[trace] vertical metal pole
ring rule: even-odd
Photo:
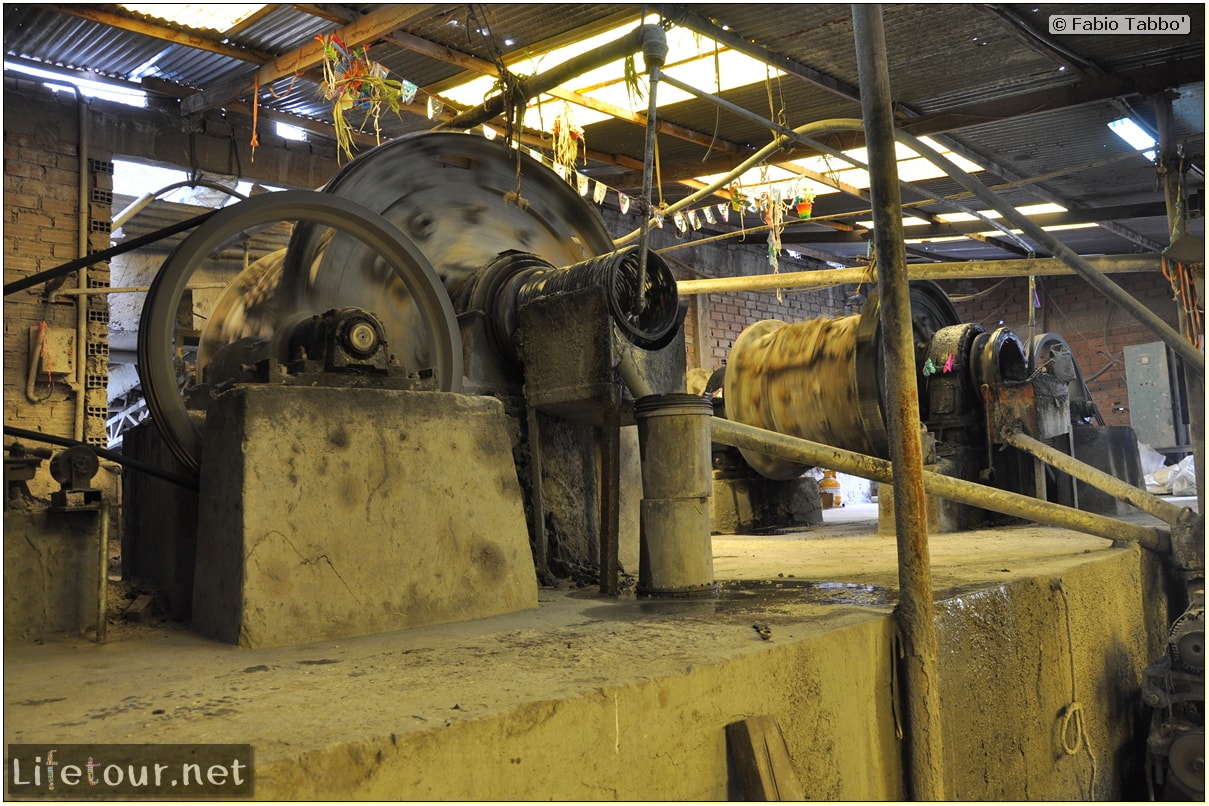
[[[893,469],[894,512],[898,549],[900,598],[895,614],[903,653],[902,668],[905,693],[909,793],[913,800],[946,800],[938,678],[937,647],[930,572],[917,383],[895,148],[894,122],[881,5],[853,3],[852,12],[869,167],[883,344],[886,370],[886,415]]]
[[[548,579],[549,573],[548,546],[545,525],[544,489],[543,491],[541,446],[537,408],[526,403],[528,442],[530,453],[530,478],[534,541],[534,561],[539,581],[543,583]]]
[[[602,425],[598,430],[600,442],[600,530],[598,540],[599,572],[599,590],[604,595],[616,595],[619,591],[620,470],[620,409],[616,403],[610,403],[604,412]]]
[[[97,604],[98,608],[96,631],[96,643],[104,643],[107,639],[108,582],[108,548],[110,532],[109,522],[110,516],[110,506],[107,500],[101,502],[98,515],[99,519],[98,532],[99,553],[98,596]]]
[[[79,118],[77,211],[77,247],[78,257],[83,258],[88,254],[89,220],[90,210],[88,164],[89,140],[89,101],[80,91],[76,90]],[[87,401],[87,344],[88,338],[87,313],[90,302],[88,296],[82,294],[76,301],[76,403],[73,432],[76,441],[84,442]],[[83,291],[88,289],[88,266],[82,266],[78,272],[78,288]]]
[[[648,93],[648,107],[644,156],[643,187],[643,203],[651,207],[642,211],[642,222],[640,230],[640,251],[638,271],[638,293],[635,303],[635,313],[641,313],[646,305],[645,287],[646,283],[648,240],[651,216],[653,174],[656,140],[657,108],[657,88],[661,75],[661,68],[665,62],[668,50],[667,41],[660,28],[653,26],[644,26],[642,44],[643,55],[649,78]]]
[[[711,334],[708,298],[706,294],[696,294],[693,301],[696,323],[695,330],[696,340],[695,349],[697,366],[711,371],[715,370],[711,347]]]
[[[1179,160],[1173,137],[1172,98],[1170,93],[1161,93],[1155,100],[1160,165],[1166,169],[1163,173],[1169,232],[1173,232],[1179,212],[1177,207],[1181,203],[1178,164]],[[1204,376],[1189,370],[1182,360],[1180,370],[1184,375],[1188,397],[1190,438],[1192,442],[1197,485],[1198,511],[1205,513],[1204,436]],[[1177,308],[1181,332],[1187,337],[1191,332],[1184,307],[1180,304]]]

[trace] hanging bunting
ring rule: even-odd
[[[926,360],[921,373],[926,377],[936,373],[937,369],[931,357],[926,359]]]
[[[729,215],[732,207],[726,203],[718,203],[716,206],[721,222],[729,222]]]
[[[713,210],[710,206],[702,209],[702,212],[707,223],[712,225],[716,223]]]
[[[630,205],[630,197],[624,193],[618,192],[619,207],[622,214],[628,213]]]
[[[803,220],[810,219],[812,214],[814,198],[814,192],[807,190],[796,195],[794,202],[794,208],[798,218]]]
[[[944,373],[949,373],[953,371],[954,363],[954,354],[949,354],[946,359],[942,371]]]
[[[675,213],[673,219],[676,227],[679,232],[683,233],[687,231],[687,224],[684,215],[680,213]]]
[[[428,119],[434,119],[442,113],[444,106],[442,102],[433,96],[429,95],[427,101],[427,115]]]
[[[414,101],[419,87],[406,79],[401,82],[401,90],[400,99],[403,105],[409,105]]]
[[[566,180],[568,175],[568,169],[566,165],[557,162],[553,164],[553,168],[556,173],[561,179]]]
[[[321,35],[314,38],[322,44],[322,61],[323,79],[320,86],[324,98],[332,103],[332,113],[338,152],[352,158],[352,126],[345,117],[354,110],[364,111],[365,116],[358,130],[362,130],[371,119],[379,142],[381,134],[379,119],[384,106],[397,114],[403,104],[411,102],[417,89],[414,84],[389,78],[389,70],[379,63],[371,60],[366,46],[348,48],[338,35]]]
[[[605,200],[607,188],[604,184],[597,180],[594,180],[593,199],[594,203],[601,204]]]
[[[586,197],[590,186],[590,179],[585,175],[576,172],[576,177],[577,189],[580,196]]]
[[[702,226],[700,218],[698,215],[696,210],[692,210],[688,212],[688,221],[693,230],[699,230]]]
[[[487,140],[492,141],[496,139],[497,133],[494,129],[489,126],[485,124],[482,127],[484,136]]]
[[[656,226],[661,229],[663,228],[663,223],[665,219],[666,215],[662,210],[658,210],[653,213],[653,219]]]
[[[742,192],[741,187],[738,182],[733,182],[728,188],[730,195],[730,207],[737,212],[741,212],[748,203],[747,199]]]

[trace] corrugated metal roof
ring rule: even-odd
[[[1147,65],[1176,65],[1189,58],[1200,61],[1200,76],[1186,80],[1175,104],[1176,135],[1191,155],[1204,153],[1204,6],[1196,5],[1157,6],[1136,3],[979,6],[971,4],[887,4],[882,7],[892,91],[905,117],[1021,98],[1075,96],[1088,78],[1045,47],[1061,50],[1111,76]],[[151,77],[192,90],[213,90],[241,77],[247,87],[226,102],[233,104],[251,101],[250,79],[263,59],[285,56],[349,22],[385,10],[389,4],[274,5],[233,32],[222,44],[244,50],[242,58],[156,37],[145,23],[117,27],[77,16],[86,12],[118,14],[115,5],[56,6],[6,3],[4,10],[5,56],[132,82]],[[394,76],[435,92],[469,75],[464,56],[489,65],[502,53],[521,75],[546,68],[522,57],[610,27],[634,25],[645,7],[638,4],[445,4],[417,7],[424,14],[396,35],[386,30],[369,43],[370,54]],[[961,128],[935,137],[1019,178],[1073,168],[1129,150],[1103,124],[1125,113],[1109,100],[1080,101],[1074,106],[980,124],[967,119]],[[828,81],[853,88],[860,84],[849,4],[702,3],[666,8],[671,21],[690,15],[728,27],[727,33],[779,54]],[[659,136],[660,166],[670,173],[681,171],[727,156],[707,143],[714,135],[752,152],[770,142],[769,128],[694,98],[660,108],[660,119],[697,132],[698,143],[665,134]],[[1155,199],[1153,166],[1138,156],[1053,177],[1007,195],[1031,203],[1047,194],[1081,206],[1124,205]],[[799,75],[722,92],[723,99],[793,127],[827,118],[860,116],[858,102]],[[1184,35],[1118,36],[1076,34],[1050,37],[1046,29],[1050,15],[1068,13],[1144,14],[1157,12],[1191,14],[1192,33]],[[331,124],[331,104],[322,97],[318,70],[283,76],[261,89],[261,111]],[[646,132],[635,124],[611,119],[586,126],[587,147],[629,167],[642,159]],[[398,117],[386,114],[379,121],[386,138],[431,128],[422,95]],[[1072,242],[1127,252],[1133,244],[1099,230],[1070,230]],[[835,194],[819,199],[815,214],[861,209],[861,201]],[[586,170],[604,178],[635,175],[631,168],[595,162]],[[1035,30],[1031,38],[1022,35],[994,13],[1014,15]],[[1130,98],[1135,113],[1154,125],[1150,100]],[[1161,234],[1166,222],[1147,220],[1122,224]],[[947,179],[924,183],[938,192],[957,192],[957,183]],[[668,201],[686,192],[683,186],[667,184],[662,193]],[[714,76],[703,71],[695,84],[710,93]],[[410,36],[430,43],[427,54],[417,51]],[[1189,174],[1189,185],[1204,186],[1201,174]],[[987,172],[983,181],[994,185],[1003,179]],[[713,47],[709,34],[699,37],[703,48]],[[448,58],[433,57],[442,47],[450,51]],[[994,250],[970,243],[973,252]]]

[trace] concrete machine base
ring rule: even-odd
[[[164,622],[98,645],[79,640],[10,647],[5,655],[5,742],[155,742],[251,743],[256,799],[723,800],[736,795],[728,765],[726,725],[770,714],[784,734],[794,771],[809,799],[899,800],[907,795],[900,719],[895,700],[893,607],[898,583],[895,540],[876,534],[876,506],[827,511],[827,525],[791,534],[713,538],[714,568],[723,590],[717,599],[666,601],[601,596],[593,590],[541,590],[539,608],[477,620],[299,646],[249,649],[218,643]],[[1162,602],[1160,561],[1141,550],[1059,529],[1026,525],[932,536],[931,540],[948,797],[955,800],[1144,799],[1146,713],[1141,701],[1142,672],[1164,649],[1169,615],[1147,602]]]
[[[200,493],[198,547],[192,606],[192,626],[201,634],[251,648],[338,638],[478,618],[537,606],[537,585],[503,404],[491,397],[424,392],[248,385],[219,396],[208,412]]]

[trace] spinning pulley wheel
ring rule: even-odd
[[[312,191],[287,191],[261,196],[219,211],[190,235],[172,253],[153,282],[144,305],[138,343],[139,373],[149,410],[172,452],[190,471],[198,472],[201,452],[201,434],[178,390],[174,363],[175,319],[186,286],[195,269],[217,250],[247,230],[284,221],[306,221],[356,238],[392,271],[409,293],[411,306],[428,331],[437,386],[446,392],[461,389],[462,359],[455,314],[437,276],[423,255],[384,218],[350,200]],[[282,317],[298,311],[324,311],[330,304],[295,284],[283,283],[278,290],[277,314]]]
[[[202,434],[181,399],[173,361],[177,309],[192,273],[220,249],[251,229],[280,222],[297,222],[287,248],[263,258],[234,280],[217,304],[201,336],[198,351],[198,374],[226,346],[249,337],[269,338],[284,321],[337,308],[361,308],[373,314],[381,324],[389,351],[406,371],[433,369],[440,390],[460,391],[462,382],[462,354],[456,315],[447,292],[508,251],[532,254],[554,266],[570,266],[613,251],[613,243],[596,210],[550,169],[502,144],[454,132],[430,132],[399,138],[363,154],[336,173],[321,192],[290,191],[267,194],[220,210],[182,242],[163,266],[146,298],[139,339],[139,366],[147,405],[173,453],[194,473],[199,467]]]

